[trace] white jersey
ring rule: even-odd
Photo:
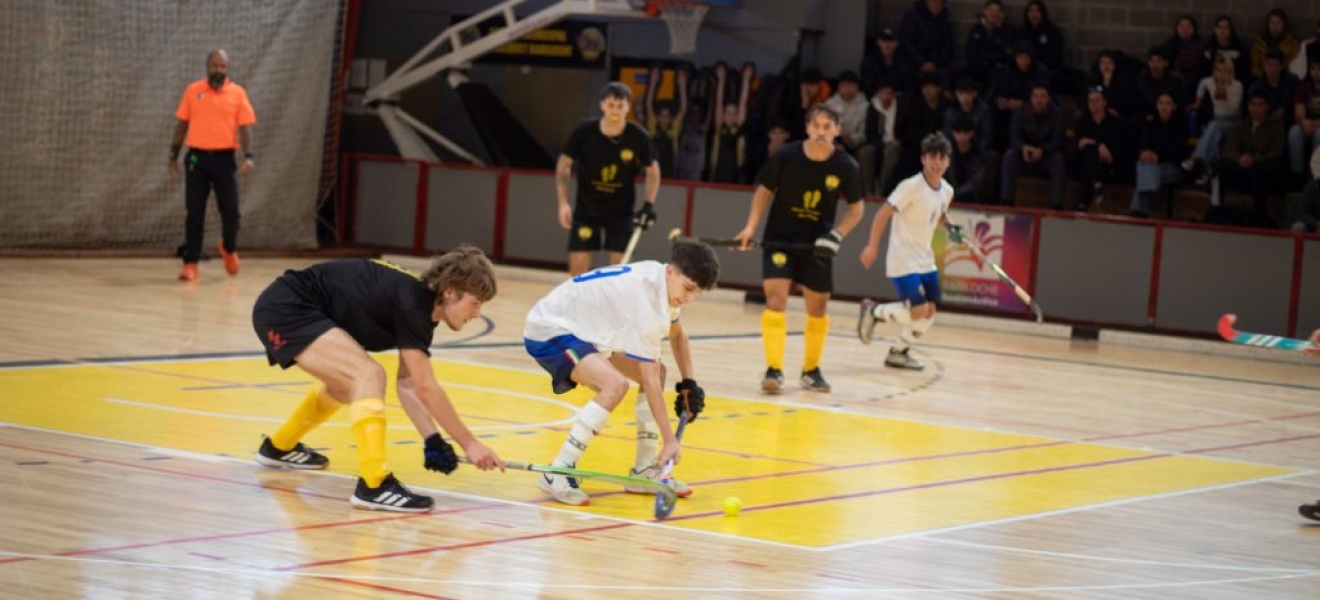
[[[660,359],[663,338],[668,334],[670,326],[678,318],[679,310],[669,306],[665,269],[665,265],[655,261],[643,261],[624,265],[611,265],[580,275],[560,284],[534,305],[528,314],[523,337],[535,341],[545,341],[568,333],[593,345],[603,352],[622,352],[638,360],[653,361]]]
[[[934,272],[937,268],[931,245],[933,235],[941,217],[948,209],[955,192],[947,181],[941,180],[939,189],[931,189],[921,172],[897,184],[887,201],[897,212],[892,219],[886,262],[887,277],[893,278],[914,274]]]

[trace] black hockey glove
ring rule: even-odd
[[[689,413],[689,422],[694,420],[704,409],[704,390],[692,379],[683,379],[674,386],[678,395],[675,404],[676,414],[681,416],[686,409]]]
[[[458,465],[458,459],[451,445],[443,439],[438,432],[427,437],[424,442],[424,467],[429,470],[441,472],[447,475],[455,470]]]

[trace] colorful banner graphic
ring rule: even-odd
[[[517,64],[596,69],[605,67],[608,44],[606,25],[602,23],[589,21],[561,20],[549,26],[532,31],[495,49],[479,58],[478,62],[510,63]],[[502,28],[505,22],[502,18],[496,17],[487,20],[476,26],[482,35],[487,35]],[[460,16],[455,18],[455,23],[467,17]],[[468,35],[471,40],[477,37]]]
[[[954,306],[1009,313],[1023,313],[1028,309],[1015,295],[1010,287],[1002,283],[988,264],[982,263],[966,246],[950,244],[942,228],[937,230],[934,248],[940,269],[942,303]],[[1033,217],[1029,215],[985,213],[955,209],[949,212],[951,221],[964,226],[967,244],[976,244],[988,260],[998,263],[1010,276],[1027,290],[1032,288],[1030,270]]]

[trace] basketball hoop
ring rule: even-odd
[[[710,6],[675,0],[651,0],[646,2],[645,11],[648,16],[653,18],[658,17],[665,21],[670,37],[670,51],[674,54],[690,54],[695,52],[697,36],[702,21]]]

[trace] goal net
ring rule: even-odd
[[[246,89],[258,118],[253,133],[257,172],[240,178],[240,205],[243,216],[239,248],[302,248],[315,246],[315,214],[340,2],[273,2],[257,0],[166,2],[147,0],[91,0],[75,2],[0,2],[0,72],[6,77],[0,97],[0,114],[5,115],[5,143],[0,145],[0,251],[35,249],[173,249],[182,242],[185,213],[183,179],[169,176],[167,160],[177,107],[185,86],[206,76],[205,61],[210,50],[223,47],[229,55],[229,76]],[[214,254],[221,225],[213,200],[208,207],[205,247]]]

